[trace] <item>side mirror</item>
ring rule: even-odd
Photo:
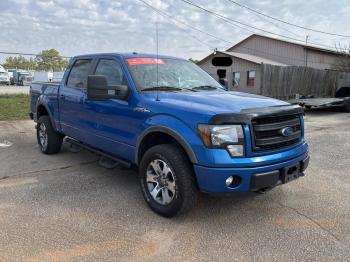
[[[128,86],[124,85],[108,85],[108,82],[106,77],[102,75],[90,75],[88,76],[87,85],[87,96],[88,100],[106,100],[111,98],[125,100],[129,95],[129,90]]]

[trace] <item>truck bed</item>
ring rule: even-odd
[[[41,102],[41,99],[43,99],[42,94],[45,94],[45,99],[47,99],[50,101],[46,101],[43,104],[52,106],[53,112],[58,112],[58,92],[60,83],[56,82],[32,82],[31,86],[30,87],[31,98],[30,109],[31,116],[35,121],[36,119],[38,104],[42,103]]]

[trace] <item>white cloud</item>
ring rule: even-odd
[[[14,0],[10,1],[0,1],[0,22],[1,26],[0,35],[0,51],[25,52],[37,53],[43,49],[56,48],[64,55],[71,56],[84,53],[103,52],[155,52],[155,26],[156,16],[154,12],[138,0],[121,0],[117,1],[99,0],[59,0],[43,1]],[[241,3],[279,18],[295,23],[320,30],[350,35],[350,29],[348,25],[348,15],[350,8],[350,4],[347,0],[335,1],[308,0],[290,0],[272,1],[236,0]],[[188,58],[200,58],[205,56],[214,48],[224,49],[230,46],[230,44],[217,40],[206,35],[177,23],[170,22],[169,19],[158,16],[159,26],[159,45],[161,53]],[[237,42],[252,33],[247,30],[227,23],[178,0],[144,0],[174,17],[199,29],[232,42]],[[227,0],[192,0],[201,6],[236,20],[279,34],[296,37],[291,31],[298,35],[303,40],[306,34],[311,35],[311,41],[334,46],[336,42],[348,43],[350,38],[337,38],[295,28],[273,21],[277,26],[254,14],[233,4]],[[0,62],[5,58],[0,56]]]

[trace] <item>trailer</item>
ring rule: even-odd
[[[53,72],[41,71],[35,71],[33,74],[33,81],[38,82],[52,82],[53,78]]]
[[[346,112],[350,112],[350,86],[346,87],[342,87],[337,90],[334,97],[323,98],[321,97],[315,97],[311,95],[307,96],[301,96],[294,99],[289,100],[288,102],[292,104],[297,104],[304,107],[308,109],[314,108],[327,107],[338,107],[343,108]]]

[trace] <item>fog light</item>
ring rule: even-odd
[[[233,176],[231,176],[227,178],[226,181],[226,185],[229,186],[232,184],[233,180]]]
[[[226,180],[225,182],[227,187],[231,188],[235,188],[241,185],[242,181],[242,178],[239,176],[235,175],[233,176],[229,176]]]
[[[227,149],[229,152],[232,158],[233,157],[242,157],[244,153],[244,150],[243,145],[229,145],[228,144]]]

